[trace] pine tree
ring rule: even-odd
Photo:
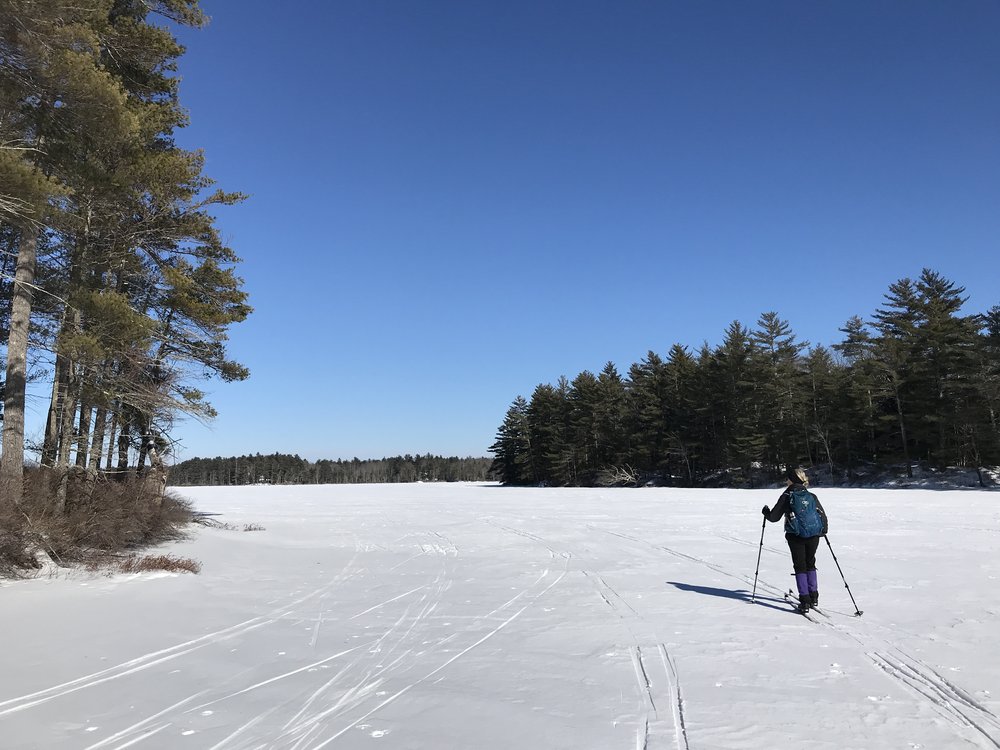
[[[980,354],[979,367],[976,379],[983,410],[983,423],[978,440],[979,464],[995,464],[1000,462],[1000,306],[993,306],[983,315],[979,349]]]
[[[529,452],[532,478],[534,483],[558,486],[569,484],[573,480],[572,452],[568,437],[568,384],[561,377],[559,387],[541,383],[533,392],[528,408],[528,419],[530,447]]]
[[[597,379],[597,392],[594,419],[596,434],[597,450],[595,463],[598,469],[621,466],[625,462],[628,449],[628,436],[626,430],[626,385],[612,362],[607,362]]]
[[[875,361],[875,342],[860,316],[852,316],[840,330],[845,336],[844,340],[832,347],[844,358],[846,372],[838,397],[841,429],[840,440],[843,445],[843,460],[851,477],[858,461],[878,462],[879,396],[883,373]]]
[[[58,309],[46,312],[53,320],[51,348],[56,352],[54,380],[42,461],[66,469],[75,450],[75,465],[94,473],[117,445],[119,468],[126,467],[130,448],[137,448],[140,468],[148,457],[164,476],[161,454],[168,442],[162,435],[178,410],[206,417],[215,413],[189,380],[211,373],[230,380],[246,377],[247,369],[225,357],[226,328],[250,313],[240,280],[232,271],[239,258],[219,240],[209,208],[241,201],[241,195],[208,190],[212,184],[202,173],[203,156],[177,148],[172,133],[188,121],[177,96],[176,61],[183,52],[170,27],[158,24],[157,16],[181,25],[200,26],[206,22],[196,0],[83,0],[72,7],[51,1],[0,0],[0,52],[4,62],[0,101],[14,103],[18,118],[0,120],[0,128],[16,128],[20,142],[35,145],[21,157],[20,175],[27,164],[51,182],[38,215],[48,231],[20,232],[25,274],[34,270],[31,254],[44,243],[50,265],[39,268],[49,299],[62,301]],[[23,454],[8,448],[18,429],[6,430],[2,477],[13,477],[12,465]],[[11,337],[12,365],[23,360],[21,334]],[[9,151],[0,160],[0,176],[13,174]],[[27,299],[17,319],[27,321],[31,299]],[[7,11],[16,15],[17,23],[8,23]],[[20,424],[16,408],[10,427]],[[8,401],[20,398],[9,388]]]
[[[807,385],[806,393],[808,399],[803,411],[806,426],[814,443],[818,445],[822,458],[826,461],[831,477],[835,472],[835,455],[838,445],[838,438],[845,432],[842,423],[841,397],[845,380],[846,369],[837,366],[829,350],[821,346],[810,349],[804,361],[804,373]]]
[[[923,269],[916,286],[920,301],[920,315],[915,344],[916,352],[912,374],[915,383],[914,404],[919,413],[920,436],[927,458],[942,466],[951,462],[965,464],[976,462],[973,455],[983,420],[976,379],[979,368],[978,333],[981,323],[979,316],[964,316],[959,314],[967,299],[963,294],[965,290],[929,269]]]
[[[908,476],[912,476],[911,449],[911,432],[913,428],[913,416],[910,410],[911,400],[916,391],[913,373],[913,362],[917,352],[916,339],[920,313],[920,299],[912,280],[905,278],[890,285],[889,291],[885,296],[885,305],[874,314],[872,324],[879,335],[872,343],[872,361],[877,367],[881,375],[881,399],[885,405],[880,418],[886,421],[894,421],[898,429],[897,450],[904,460]]]
[[[12,117],[4,117],[0,154],[0,175],[5,186],[0,202],[4,210],[3,219],[17,226],[20,236],[8,342],[2,455],[0,459],[0,495],[10,506],[19,504],[23,493],[24,409],[28,341],[39,234],[44,226],[71,227],[73,215],[56,200],[84,186],[90,163],[85,154],[98,143],[126,140],[134,135],[135,120],[130,115],[121,85],[101,67],[99,31],[103,4],[92,0],[70,6],[52,1],[3,0],[0,6],[0,101]]]
[[[733,321],[727,328],[723,344],[714,350],[710,376],[721,400],[720,438],[724,441],[723,469],[737,469],[746,481],[752,481],[754,465],[764,460],[766,452],[766,439],[761,428],[754,378],[754,347],[748,330],[737,321]]]
[[[495,456],[489,472],[505,485],[526,485],[532,482],[530,467],[530,441],[528,419],[528,403],[523,397],[518,396],[507,411],[503,423],[496,434],[496,440],[489,450]]]
[[[632,438],[629,462],[642,472],[659,473],[666,471],[668,462],[667,437],[669,430],[667,419],[669,392],[666,368],[663,359],[653,351],[649,351],[644,359],[630,367],[626,386],[630,433]]]
[[[665,375],[668,392],[666,412],[667,431],[667,451],[670,458],[670,476],[682,475],[687,485],[693,486],[702,448],[699,426],[697,385],[699,378],[697,363],[685,347],[675,343],[670,349],[665,366]]]
[[[574,483],[592,484],[605,460],[598,419],[601,394],[599,381],[593,373],[584,370],[569,384],[568,399],[569,411],[568,440],[572,457],[571,464],[574,468]]]
[[[760,432],[765,435],[765,460],[775,472],[782,464],[796,464],[810,461],[810,438],[805,417],[805,392],[798,363],[800,353],[808,344],[797,342],[789,323],[783,320],[774,312],[766,312],[761,315],[751,336],[754,349],[753,364],[755,387],[755,410]]]

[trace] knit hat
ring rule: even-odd
[[[789,466],[786,471],[786,478],[790,481],[796,484],[805,484],[807,480],[804,470],[795,467]]]

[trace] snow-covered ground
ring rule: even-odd
[[[1000,494],[980,491],[816,489],[831,519],[830,541],[863,616],[859,618],[825,543],[818,554],[821,597],[827,616],[803,619],[781,597],[793,581],[780,523],[766,526],[755,605],[750,602],[761,532],[760,506],[775,501],[778,491],[514,489],[486,485],[408,485],[184,489],[198,508],[232,524],[261,523],[264,532],[202,528],[163,551],[200,560],[202,574],[40,579],[2,584],[0,591],[0,747],[10,748],[222,748],[615,749],[928,748],[1000,748]]]

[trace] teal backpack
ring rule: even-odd
[[[817,499],[814,494],[803,488],[798,488],[791,491],[789,501],[789,510],[786,525],[786,530],[800,537],[808,538],[823,534],[823,519],[817,507]]]

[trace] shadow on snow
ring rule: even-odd
[[[681,590],[705,595],[737,600],[751,603],[751,592],[743,589],[735,590],[725,589],[694,585],[671,581],[667,581],[665,582]],[[788,602],[783,598],[777,598],[758,594],[753,599],[752,603],[784,611],[788,611]],[[782,605],[776,607],[775,603]]]

